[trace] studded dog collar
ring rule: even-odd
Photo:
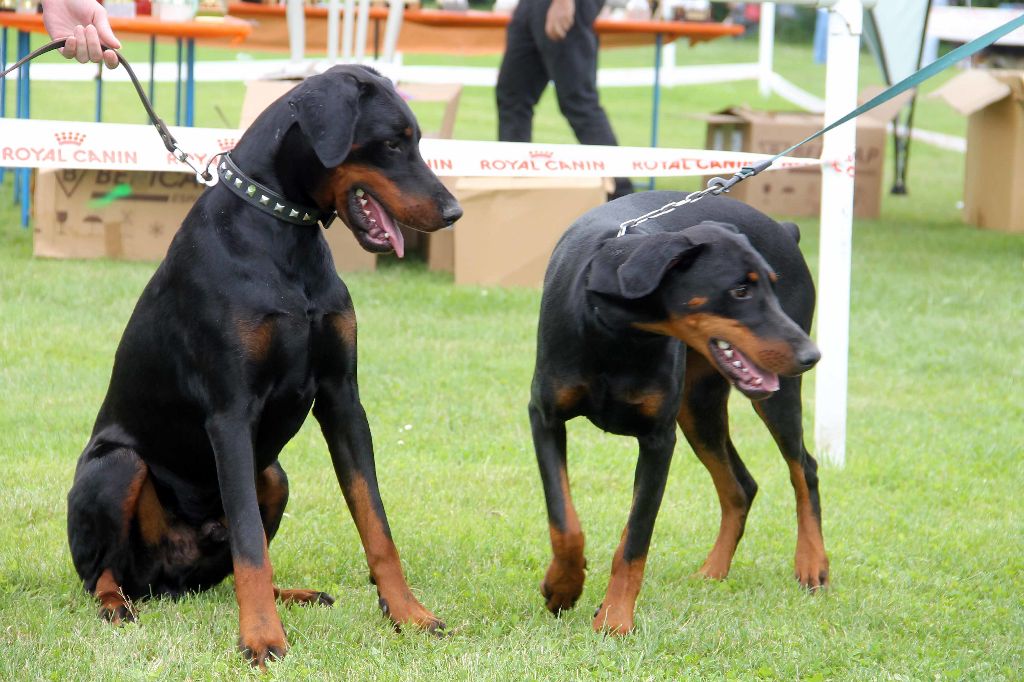
[[[321,223],[326,230],[337,214],[333,211],[323,211],[291,202],[244,174],[232,160],[229,153],[224,153],[218,166],[218,174],[222,183],[230,190],[249,204],[280,220],[298,225],[309,226]]]

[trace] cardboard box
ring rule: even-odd
[[[1014,232],[1024,232],[1024,194],[1021,189],[1024,179],[1024,71],[974,69],[966,71],[949,81],[929,96],[941,98],[960,113],[968,117],[967,144],[965,163],[964,218],[968,223],[985,228]]]
[[[432,233],[428,240],[428,265],[430,269],[454,272],[455,284],[540,287],[553,248],[566,229],[582,214],[606,201],[607,185],[601,178],[458,178],[454,183],[454,192],[463,207],[464,215],[454,228]]]
[[[34,208],[35,214],[34,255],[61,258],[108,258],[132,260],[161,260],[170,242],[184,218],[206,186],[196,184],[192,173],[162,172],[131,172],[65,169],[39,171],[36,177]],[[120,185],[130,185],[131,193],[102,205],[95,205],[106,198]]]
[[[805,112],[767,112],[738,107],[704,117],[707,122],[706,149],[776,154],[824,127],[823,116]],[[856,218],[878,218],[880,213],[887,133],[886,126],[910,100],[914,92],[908,91],[859,117],[857,123],[856,164],[854,214]],[[817,167],[783,171],[774,170],[743,181],[730,190],[729,196],[746,202],[771,215],[792,216],[816,216],[820,215],[821,173]],[[820,137],[792,151],[791,156],[816,158],[821,156],[822,141]],[[864,102],[880,92],[881,88],[862,91],[859,100]],[[728,178],[731,173],[721,174]]]
[[[34,256],[60,258],[107,258],[129,260],[162,260],[171,240],[194,203],[206,188],[198,184],[191,173],[106,171],[65,169],[39,171],[36,180],[34,207],[35,215]],[[337,220],[325,234],[339,272],[350,272],[374,269],[376,257],[360,247],[348,228]],[[97,201],[111,197],[115,187],[129,185],[132,192],[98,207]]]
[[[707,118],[706,149],[775,154],[822,128],[822,115],[800,112],[776,112],[758,111],[742,108],[732,108]],[[729,196],[747,203],[770,215],[793,216],[816,216],[820,214],[821,172],[817,166],[783,171],[773,170],[743,181],[730,190]],[[880,211],[882,178],[884,167],[886,132],[885,124],[862,117],[857,124],[856,164],[854,214],[858,218],[878,218]],[[823,139],[819,138],[796,149],[791,155],[799,157],[820,157]],[[722,177],[729,177],[732,173],[723,173]]]
[[[240,118],[239,129],[245,131],[257,117],[272,103],[299,84],[302,80],[294,79],[279,79],[275,80],[267,79],[246,82],[246,90],[243,100]]]

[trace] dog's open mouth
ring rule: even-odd
[[[397,224],[380,203],[372,195],[361,188],[355,188],[350,192],[348,204],[349,226],[361,246],[368,251],[378,253],[393,251],[401,259],[404,255],[404,238]]]
[[[757,400],[767,398],[779,389],[779,379],[777,374],[759,367],[732,345],[722,339],[712,339],[709,345],[711,354],[718,365],[720,372],[726,376],[735,387],[750,399]]]

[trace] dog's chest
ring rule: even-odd
[[[615,434],[639,436],[661,428],[666,422],[670,422],[678,408],[679,396],[678,382],[669,377],[640,377],[602,374],[591,377],[581,385],[578,408],[580,413],[601,429]]]

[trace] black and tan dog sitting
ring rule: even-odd
[[[568,230],[554,250],[546,276],[539,320],[537,358],[529,412],[547,507],[553,558],[541,586],[548,609],[555,613],[573,606],[583,590],[584,575],[584,536],[570,497],[566,460],[566,420],[583,415],[604,431],[637,437],[639,447],[632,507],[614,559],[606,596],[593,621],[594,629],[622,634],[631,630],[646,557],[675,445],[677,423],[713,479],[723,511],[719,536],[699,573],[711,578],[726,577],[757,487],[732,444],[728,431],[727,398],[732,385],[750,398],[787,460],[797,503],[796,576],[802,584],[815,589],[828,583],[828,563],[821,534],[816,464],[803,443],[799,375],[817,363],[819,352],[808,336],[814,307],[814,286],[797,244],[799,234],[794,224],[782,225],[741,202],[711,195],[617,234],[620,224],[685,196],[675,192],[650,192],[622,198],[587,213]]]
[[[289,486],[277,456],[312,410],[326,439],[336,475],[359,533],[383,612],[396,624],[435,630],[444,624],[418,602],[406,583],[378,489],[370,430],[359,398],[356,367],[356,320],[350,295],[338,276],[319,224],[338,214],[365,250],[403,254],[400,224],[428,232],[450,225],[462,215],[459,205],[425,164],[418,150],[420,132],[413,114],[387,79],[364,67],[344,66],[309,79],[268,107],[219,166],[220,183],[202,194],[175,237],[165,258],[140,297],[117,350],[109,388],[78,466],[68,500],[68,531],[73,562],[85,585],[100,601],[102,616],[114,622],[135,618],[131,599],[204,590],[233,572],[240,617],[239,649],[255,665],[285,654],[288,645],[274,601],[330,604],[334,600],[317,590],[280,590],[274,586],[267,547],[281,524]]]

